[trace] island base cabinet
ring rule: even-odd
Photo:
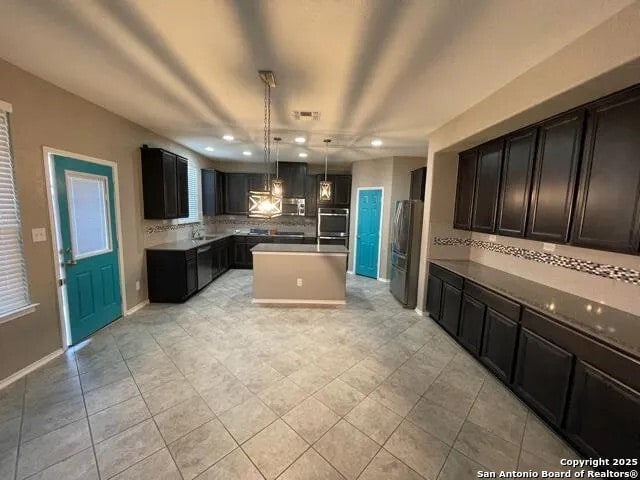
[[[442,296],[442,288],[443,284],[442,280],[432,275],[428,275],[428,281],[427,292],[426,309],[432,319],[439,320],[440,316]]]
[[[439,323],[453,336],[457,336],[460,313],[460,308],[462,296],[461,290],[447,283],[443,283],[440,319]]]
[[[485,305],[467,294],[463,295],[461,310],[460,321],[458,336],[458,341],[476,356],[480,353],[483,331],[484,327]]]
[[[483,340],[480,356],[481,361],[506,383],[510,382],[512,373],[517,340],[518,324],[514,321],[488,307],[486,312]]]
[[[640,394],[606,374],[584,362],[577,362],[567,416],[566,427],[567,435],[591,457],[602,457],[612,459],[638,459],[640,455]],[[622,466],[612,467],[624,470],[637,469],[637,466]]]
[[[561,425],[565,411],[574,359],[573,355],[565,350],[541,337],[523,328],[520,334],[516,367],[514,375],[514,389],[542,416],[557,426]]]

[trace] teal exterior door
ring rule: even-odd
[[[115,217],[113,172],[112,167],[62,156],[53,155],[60,233],[65,280],[71,343],[76,344],[122,315],[118,250]]]
[[[355,273],[361,275],[377,279],[378,271],[380,232],[382,205],[382,189],[368,189],[358,191],[358,212],[356,250],[356,264]]]

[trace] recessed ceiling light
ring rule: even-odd
[[[228,141],[232,141],[234,140],[234,136],[230,134],[225,134],[223,137],[224,140]]]
[[[241,153],[245,156],[251,156],[252,154],[252,152],[250,151],[244,151]]]
[[[381,139],[374,139],[371,141],[371,145],[375,147],[379,147],[383,145],[383,143]]]
[[[215,151],[214,150],[214,148],[210,146],[205,147],[205,150],[211,152]]]
[[[308,156],[308,154],[304,152],[302,152],[297,155],[302,158],[307,158]]]
[[[301,136],[297,136],[299,137],[295,137],[294,141],[299,144],[304,144],[306,142],[306,138]]]

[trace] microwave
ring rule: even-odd
[[[305,198],[282,198],[282,216],[305,216]]]
[[[318,216],[317,229],[318,237],[347,237],[349,230],[349,209],[339,208],[318,208]]]

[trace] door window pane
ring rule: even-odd
[[[107,186],[107,178],[102,176],[84,175],[74,172],[67,172],[67,193],[68,197],[72,248],[74,259],[81,259],[111,251],[111,236],[108,206],[109,202]]]

